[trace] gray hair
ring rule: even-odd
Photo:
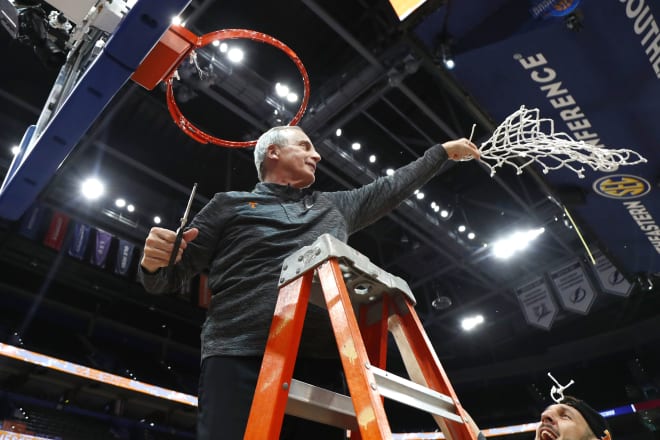
[[[276,126],[263,133],[258,139],[254,149],[254,160],[257,171],[259,181],[263,181],[263,163],[267,152],[268,146],[273,145],[283,146],[288,142],[288,138],[285,132],[289,129],[294,129],[303,130],[297,126]]]

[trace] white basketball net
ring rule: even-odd
[[[511,165],[517,169],[517,174],[521,174],[524,167],[534,162],[541,166],[544,174],[562,167],[567,167],[576,173],[579,178],[584,178],[584,164],[596,171],[612,172],[622,165],[634,165],[648,161],[637,152],[627,149],[608,149],[572,139],[568,134],[561,132],[555,133],[553,120],[540,118],[538,109],[527,109],[522,105],[519,110],[510,115],[496,128],[491,137],[479,147],[482,162],[490,169],[492,178],[497,168],[505,164]],[[516,157],[524,160],[513,161]],[[494,160],[494,164],[486,162]]]

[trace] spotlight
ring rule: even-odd
[[[82,195],[89,200],[95,200],[99,198],[104,194],[105,190],[104,186],[102,182],[96,178],[89,178],[82,182],[81,189]]]
[[[277,82],[275,86],[275,89],[277,96],[282,97],[286,97],[290,92],[289,87],[279,82]]]
[[[338,138],[339,137],[342,135],[342,130],[341,128],[337,128],[335,134]]]
[[[241,49],[237,48],[230,48],[227,53],[227,57],[231,62],[236,64],[241,62],[244,58],[244,53]]]
[[[481,315],[475,315],[473,316],[464,318],[461,322],[461,327],[466,331],[470,331],[472,330],[481,324],[483,324],[485,320],[483,316]]]
[[[361,144],[358,142],[354,142],[351,146],[351,148],[355,151],[359,151],[361,148]]]

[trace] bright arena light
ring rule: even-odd
[[[464,318],[461,322],[461,327],[462,327],[464,331],[470,331],[477,327],[478,326],[484,323],[484,317],[481,315],[476,315]]]
[[[228,50],[228,44],[224,42],[221,42],[219,46],[219,49],[221,53],[226,53]]]
[[[160,216],[154,216],[153,220],[154,224],[160,224],[162,220]]]
[[[357,142],[354,142],[351,146],[353,150],[357,151],[361,149],[361,144]]]
[[[375,155],[370,155],[369,158],[369,162],[371,163],[375,163],[377,159]]]
[[[510,236],[497,241],[493,245],[493,254],[496,258],[503,259],[507,259],[514,255],[514,254],[527,248],[530,243],[539,236],[544,233],[545,229],[543,228],[531,229],[527,231],[517,232],[514,233]]]
[[[290,90],[288,86],[283,84],[279,82],[277,82],[275,86],[275,91],[278,97],[286,97],[290,92]]]
[[[449,211],[446,209],[442,209],[440,212],[440,216],[443,218],[448,218],[449,216]]]
[[[135,208],[133,204],[128,204],[126,207],[127,211],[132,213],[133,212],[135,211]]]
[[[115,201],[115,206],[119,208],[124,208],[126,205],[126,200],[122,198],[117,198]]]
[[[102,182],[96,178],[88,178],[82,182],[81,188],[81,192],[84,197],[89,200],[95,200],[99,198],[104,194],[105,190],[104,186]]]
[[[291,92],[287,94],[286,98],[288,102],[294,103],[298,101],[298,95],[295,93]]]
[[[181,17],[179,16],[174,16],[171,21],[172,24],[177,25],[181,25],[182,21]]]
[[[394,169],[390,168],[389,167],[386,171],[386,173],[389,177],[390,176],[394,174]]]
[[[230,48],[227,52],[227,57],[231,62],[236,63],[240,63],[244,58],[244,53],[241,49],[237,48]]]
[[[12,155],[15,156],[20,152],[20,147],[17,145],[15,145],[11,147],[11,151],[10,149]]]
[[[335,134],[338,138],[339,137],[342,135],[342,130],[341,128],[337,128]]]

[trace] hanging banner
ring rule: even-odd
[[[579,261],[575,261],[555,271],[549,273],[550,278],[560,299],[561,304],[565,310],[587,315],[596,297],[596,293],[588,278],[584,269]]]
[[[122,276],[128,276],[130,272],[133,261],[135,245],[128,241],[121,239],[119,241],[114,272],[115,273]]]
[[[78,222],[74,222],[72,229],[72,238],[68,251],[68,255],[79,260],[83,260],[85,257],[91,232],[91,227],[85,224]]]
[[[107,258],[110,248],[112,241],[113,236],[105,231],[97,229],[95,232],[95,248],[94,252],[91,257],[90,263],[98,267],[102,268],[106,267]]]
[[[23,216],[20,223],[18,233],[25,237],[33,240],[37,240],[42,230],[42,225],[48,209],[40,205],[33,205]]]
[[[592,253],[596,263],[593,269],[595,276],[603,292],[624,297],[628,297],[632,290],[632,285],[599,249]]]
[[[557,314],[557,307],[547,284],[543,278],[542,277],[515,290],[518,299],[522,308],[524,316],[529,324],[546,330],[550,329]]]
[[[199,275],[198,299],[198,303],[199,307],[207,309],[209,308],[211,299],[212,293],[208,285],[208,275],[203,273]]]
[[[70,219],[68,216],[60,212],[55,212],[52,217],[49,227],[43,242],[47,246],[55,250],[60,250],[64,241],[68,224]]]

